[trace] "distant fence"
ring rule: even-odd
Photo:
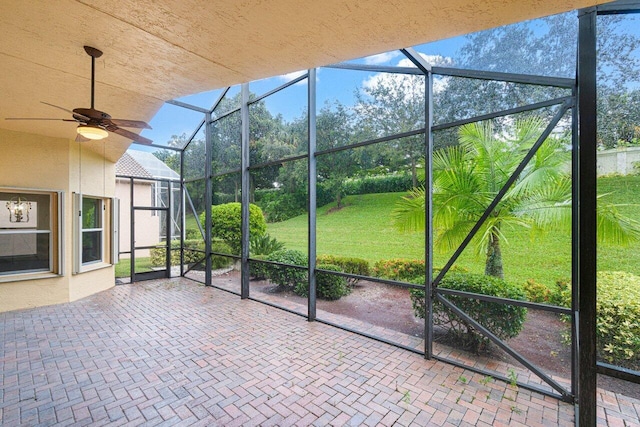
[[[622,147],[614,149],[597,152],[597,172],[598,176],[609,175],[614,174],[627,175],[636,173],[640,170],[640,166],[637,171],[634,167],[634,163],[640,162],[640,147]]]

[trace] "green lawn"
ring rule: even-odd
[[[344,201],[345,207],[339,210],[332,209],[334,204],[317,209],[317,254],[330,254],[363,258],[372,264],[379,259],[398,258],[424,259],[424,233],[401,233],[391,226],[390,213],[403,193],[387,193],[346,197]],[[549,286],[559,279],[571,277],[571,250],[570,231],[555,231],[542,236],[532,237],[526,229],[505,229],[508,244],[503,247],[505,278],[516,283],[523,283],[530,278]],[[599,270],[621,270],[640,274],[640,252],[636,245],[628,247],[599,246]],[[601,178],[599,184],[599,193],[611,193],[603,199],[609,202],[629,204],[640,201],[640,176]],[[287,248],[307,251],[307,216],[303,215],[280,223],[268,224],[268,233],[286,244]],[[478,273],[484,273],[484,257],[469,246],[456,265]],[[626,205],[620,208],[621,212],[640,221],[640,211],[637,206]],[[435,253],[434,262],[436,267],[444,265],[450,254]]]
[[[130,269],[131,263],[130,259],[120,259],[118,264],[115,265],[115,278],[130,277]],[[136,264],[136,273],[151,271],[153,267],[151,264],[151,259],[148,257],[144,258],[136,258],[135,262]]]

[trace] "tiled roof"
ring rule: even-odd
[[[180,175],[173,170],[152,153],[138,150],[128,150],[116,164],[116,175],[125,176],[129,177],[161,179],[180,180]]]
[[[130,177],[145,178],[153,178],[153,176],[141,165],[127,152],[118,160],[115,167],[116,169],[116,175],[121,175]]]

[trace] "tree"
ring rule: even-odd
[[[332,104],[325,104],[316,115],[317,151],[346,146],[357,140],[358,134],[354,127],[352,114],[347,107],[337,101]],[[358,159],[353,150],[343,150],[322,156],[317,163],[317,174],[318,186],[329,191],[338,207],[342,207],[342,182],[348,177],[354,174],[358,166]],[[300,195],[301,189],[306,196],[297,199],[306,200],[307,174],[307,166],[306,162],[295,161],[284,164],[279,171],[278,181],[282,187],[281,191]],[[289,127],[292,135],[296,140],[306,140],[308,119],[306,113],[292,122]],[[306,153],[306,144],[304,148],[298,150]]]
[[[358,128],[372,131],[372,138],[392,135],[419,129],[425,127],[425,113],[424,80],[423,76],[397,74],[381,74],[367,81],[362,89],[356,92],[357,104],[355,108],[358,120]],[[417,171],[417,161],[424,153],[424,136],[419,135],[405,138],[383,146],[384,155],[389,159],[390,166],[394,170],[408,161],[414,187],[418,184]]]
[[[511,136],[497,135],[490,121],[464,125],[459,132],[459,145],[440,150],[433,155],[433,225],[436,231],[434,246],[442,251],[457,248],[507,181],[541,133],[542,121],[536,118],[529,118],[514,123]],[[477,252],[486,254],[485,275],[503,278],[502,247],[505,241],[504,228],[524,227],[533,231],[543,231],[561,227],[569,227],[571,222],[571,178],[566,169],[569,156],[565,139],[550,137],[544,143],[477,232],[474,242]],[[600,240],[623,244],[640,239],[640,224],[618,214],[613,205],[599,205],[598,235]],[[394,221],[399,228],[407,230],[424,229],[425,188],[417,188],[399,203],[393,214]]]
[[[316,117],[317,149],[322,150],[334,148],[347,145],[354,140],[354,129],[351,115],[345,106],[336,101],[333,106],[325,104]],[[318,183],[324,183],[333,195],[338,208],[342,207],[342,199],[343,195],[342,182],[357,169],[357,163],[352,150],[343,150],[325,156],[317,163]]]
[[[538,20],[514,24],[468,35],[455,61],[460,68],[574,78],[576,67],[577,19],[574,11]],[[614,148],[620,139],[630,143],[629,133],[619,119],[632,116],[634,120],[640,118],[640,97],[625,94],[633,91],[629,83],[640,81],[640,58],[637,54],[640,44],[640,37],[624,28],[624,16],[611,15],[598,17],[597,61],[598,91],[598,142],[602,148]],[[449,78],[443,91],[436,94],[434,117],[437,122],[445,122],[571,94],[569,90],[539,86],[455,78]],[[542,117],[548,117],[553,113],[547,109],[535,113]]]
[[[250,160],[251,164],[257,164],[272,160],[273,149],[277,149],[279,153],[292,151],[288,144],[292,142],[286,139],[285,124],[281,115],[273,116],[262,100],[249,106],[249,134]],[[238,111],[213,122],[212,130],[213,160],[212,169],[214,174],[224,173],[241,167],[241,115]],[[254,192],[256,187],[270,186],[277,171],[277,166],[268,169],[250,173],[250,201],[254,201]],[[217,113],[223,114],[241,105],[241,92],[232,97],[223,99],[216,109]],[[233,178],[228,177],[227,181],[233,181],[234,185],[232,191],[238,201],[240,182],[240,174],[236,174]],[[250,99],[255,98],[255,94],[250,94]]]

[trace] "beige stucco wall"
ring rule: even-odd
[[[131,247],[130,243],[131,239],[130,233],[131,229],[131,214],[130,210],[131,202],[130,180],[120,178],[116,180],[115,191],[115,197],[120,198],[120,251],[125,252],[130,251]],[[136,239],[136,246],[150,246],[160,243],[160,218],[157,212],[142,210],[136,212],[135,223]],[[152,206],[152,190],[153,182],[149,181],[135,181],[134,186],[134,200],[136,206]],[[150,255],[149,250],[138,250],[135,255],[146,257]],[[124,259],[131,257],[127,254],[119,256]]]
[[[64,191],[64,226],[62,238],[64,242],[64,272],[62,276],[32,280],[21,280],[10,282],[0,282],[0,311],[5,311],[72,301],[113,286],[115,281],[113,266],[72,276],[73,249],[72,242],[72,193],[80,191],[87,195],[112,197],[114,193],[115,179],[115,164],[103,159],[97,144],[108,143],[108,139],[100,142],[92,142],[93,148],[81,146],[73,140],[48,137],[4,130],[0,128],[0,186]]]

